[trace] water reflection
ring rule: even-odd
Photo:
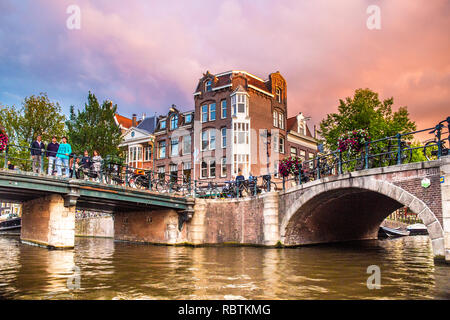
[[[0,237],[0,297],[16,299],[356,299],[381,299],[450,298],[450,282],[449,267],[444,264],[434,264],[430,239],[424,236],[378,241],[370,241],[287,249],[270,249],[247,247],[209,247],[201,248],[152,246],[113,241],[108,239],[77,238],[75,250],[53,251],[22,244],[14,237]],[[367,268],[371,265],[378,265],[381,270],[381,290],[367,290]],[[67,279],[74,276],[73,266],[80,268],[80,288],[71,289],[67,287]]]

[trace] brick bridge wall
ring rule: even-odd
[[[399,207],[406,205],[419,215],[427,226],[436,255],[444,255],[444,233],[445,217],[450,213],[444,213],[443,205],[447,200],[443,199],[444,190],[440,181],[443,163],[450,163],[450,158],[432,162],[416,163],[366,170],[328,177],[292,188],[284,192],[266,194],[257,197],[235,200],[196,200],[195,213],[191,222],[187,224],[188,240],[195,244],[235,242],[244,244],[273,245],[280,241],[285,244],[289,244],[289,234],[288,230],[303,226],[308,236],[301,235],[296,238],[303,242],[298,244],[336,241],[356,239],[370,239],[376,237],[379,226],[386,216]],[[348,232],[334,233],[335,238],[325,236],[327,232],[332,233],[344,224],[363,229],[360,234],[352,234]],[[298,218],[298,210],[306,211],[310,210],[315,213],[319,213],[323,216]],[[336,212],[335,223],[325,226],[330,217],[325,212]],[[422,187],[421,182],[424,178],[430,179],[431,185],[427,188]],[[346,217],[347,212],[359,211],[364,211],[364,213]],[[307,223],[315,219],[315,224],[308,226]],[[316,202],[312,208],[310,204]],[[446,240],[450,244],[450,238]]]

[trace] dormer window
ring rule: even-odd
[[[161,122],[160,120],[160,129],[165,129],[166,127],[166,120],[162,120]]]
[[[212,89],[212,82],[211,80],[207,80],[205,84],[205,90],[206,92],[210,92]]]
[[[185,117],[185,123],[187,124],[192,122],[192,114],[187,114]]]
[[[282,90],[280,88],[276,88],[276,98],[277,102],[282,103]]]
[[[171,130],[174,130],[178,128],[178,115],[174,115],[171,119]]]

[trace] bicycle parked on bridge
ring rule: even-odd
[[[447,117],[447,119],[440,122],[433,130],[428,133],[434,134],[434,139],[430,140],[426,142],[423,148],[423,153],[427,160],[431,161],[432,160],[437,160],[441,156],[445,156],[450,154],[449,149],[447,146],[447,143],[450,143],[450,117]],[[441,131],[445,128],[444,122],[448,123],[447,124],[447,133]],[[442,134],[448,134],[447,138],[441,139]]]

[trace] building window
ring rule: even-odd
[[[187,114],[185,117],[185,123],[187,124],[192,122],[192,114]]]
[[[301,162],[306,161],[306,152],[304,150],[300,150],[300,159],[303,161]]]
[[[282,90],[280,88],[276,88],[276,98],[277,102],[282,103]]]
[[[208,121],[208,105],[204,105],[201,107],[202,109],[201,122],[203,123]]]
[[[142,147],[138,146],[131,146],[129,149],[130,154],[129,161],[130,162],[135,162],[137,167],[137,162],[141,162],[142,160]]]
[[[177,182],[178,178],[178,169],[177,164],[170,164],[169,168],[170,172],[170,182],[174,183]]]
[[[173,130],[178,128],[178,115],[174,115],[171,119],[171,130]]]
[[[209,109],[210,107],[209,114],[210,112],[209,116],[209,120],[212,121],[216,120],[216,103],[212,103],[211,105],[210,103]]]
[[[158,157],[161,159],[166,157],[166,141],[160,141],[159,144],[159,153]]]
[[[171,157],[175,157],[179,155],[179,147],[178,149],[179,139],[177,138],[172,138],[171,141]]]
[[[222,143],[221,147],[224,148],[226,148],[227,142],[226,140],[227,136],[227,131],[226,127],[222,128],[221,129],[221,134],[222,140],[221,138]]]
[[[212,89],[212,82],[213,81],[209,80],[207,82],[206,80],[205,86],[205,90],[206,92],[210,92]]]
[[[298,125],[298,133],[305,135],[305,126],[303,122],[304,121],[300,121]]]
[[[235,116],[238,114],[241,114],[248,115],[248,98],[246,94],[237,94],[231,97],[232,104],[232,115]]]
[[[227,117],[227,102],[226,100],[222,100],[221,103],[221,118],[224,119]]]
[[[279,113],[278,118],[279,118],[278,125],[279,123],[279,128],[284,130],[284,115],[283,113]]]
[[[209,135],[207,130],[206,130],[202,132],[202,146],[201,150],[204,151],[208,150],[209,144]]]
[[[235,154],[234,157],[234,162],[233,173],[236,175],[240,173],[244,175],[244,176],[248,175],[249,171],[249,155],[247,154]]]
[[[227,172],[226,157],[222,157],[221,160],[221,177],[225,177],[227,176]]]
[[[236,116],[236,95],[234,95],[231,97],[232,109],[232,116]]]
[[[158,179],[163,180],[165,179],[165,166],[159,166],[157,167]]]
[[[215,160],[211,160],[209,163],[209,178],[215,178],[216,176],[216,164]]]
[[[284,153],[284,138],[281,138],[280,136],[279,141],[279,151],[280,153]]]
[[[191,178],[191,162],[186,162],[184,163],[183,164],[183,181],[185,182],[189,182]]]
[[[294,147],[290,147],[290,153],[292,157],[296,157],[297,155],[297,149]]]
[[[202,132],[202,151],[211,150],[215,150],[215,141],[216,136],[215,129],[210,129]]]
[[[150,146],[146,147],[145,146],[144,153],[144,161],[151,161],[151,159],[152,147]]]
[[[241,94],[237,95],[237,112],[242,114],[246,114],[246,106],[247,96],[244,94]]]
[[[273,125],[274,127],[278,127],[278,113],[277,111],[273,111]]]
[[[160,120],[160,129],[165,129],[166,127],[166,120],[162,120],[161,122]]]
[[[209,132],[210,138],[210,142],[209,144],[210,150],[215,150],[215,140],[216,134],[215,129],[210,129]]]
[[[183,137],[183,154],[187,154],[191,153],[191,136],[189,135]]]
[[[234,140],[235,144],[249,144],[249,124],[247,123],[235,123],[234,126]]]
[[[201,178],[203,179],[207,178],[208,168],[207,163],[204,161],[202,161],[201,164]]]

